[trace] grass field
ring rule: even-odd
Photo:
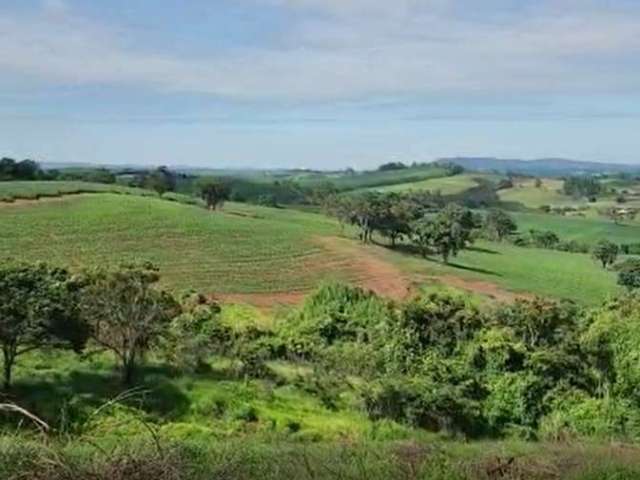
[[[305,177],[300,177],[299,182],[304,186],[313,186],[323,182],[329,181],[340,190],[346,191],[403,184],[423,181],[429,179],[446,177],[448,174],[446,169],[436,166],[423,166],[399,170],[383,171],[359,172],[352,174],[328,175],[316,175]]]
[[[192,288],[209,292],[259,292],[305,290],[328,278],[349,278],[342,267],[349,259],[333,256],[329,259],[325,248],[314,240],[317,236],[338,234],[338,228],[332,220],[313,214],[228,203],[223,212],[212,213],[208,210],[152,198],[104,194],[100,195],[77,195],[56,201],[24,205],[8,205],[2,208],[3,227],[0,233],[0,258],[46,260],[59,264],[77,267],[136,259],[150,260],[158,264],[168,285],[175,288]]]
[[[595,218],[566,217],[564,216],[540,213],[512,212],[511,214],[517,222],[520,231],[524,232],[530,229],[547,230],[554,231],[561,239],[576,240],[589,244],[593,244],[600,240],[605,239],[618,243],[635,243],[640,242],[640,225],[636,222],[630,223],[616,224],[612,221],[601,217]]]
[[[358,259],[364,256],[368,273],[382,283],[405,272],[420,279],[426,276],[451,276],[480,280],[508,290],[571,298],[583,302],[592,303],[617,290],[614,274],[601,270],[587,255],[521,248],[505,244],[479,243],[480,249],[465,251],[450,266],[385,250],[384,263],[373,264],[365,257],[370,250],[354,241],[328,242],[322,240],[340,235],[339,228],[333,220],[317,214],[228,203],[222,212],[213,213],[203,209],[153,198],[104,194],[100,195],[77,195],[56,201],[3,207],[3,228],[0,232],[0,258],[47,261],[76,268],[138,259],[153,261],[161,267],[165,284],[174,289],[192,288],[209,293],[236,294],[286,293],[307,291],[326,279],[356,281],[360,274],[356,266]],[[567,219],[550,215],[521,213],[516,215],[521,231],[530,228],[547,228],[558,232],[561,237],[593,242],[605,236],[620,242],[631,242],[638,238],[640,228],[587,219]],[[397,265],[401,273],[390,272],[387,264]]]
[[[480,174],[468,173],[448,177],[432,178],[424,180],[371,188],[367,189],[388,193],[393,192],[406,192],[414,190],[429,190],[433,192],[439,191],[444,195],[455,195],[463,192],[478,185],[478,178],[490,180],[498,178],[494,176]]]
[[[611,192],[598,196],[597,201],[591,203],[585,198],[576,198],[562,194],[563,180],[543,178],[541,187],[536,187],[533,179],[516,179],[513,188],[500,190],[498,194],[501,201],[508,205],[523,207],[529,209],[538,209],[542,206],[586,208],[583,212],[587,217],[598,218],[598,211],[616,205],[615,194]],[[640,207],[640,199],[637,192],[638,188],[638,182],[611,180],[603,182],[607,187],[613,187],[621,191],[627,191],[625,206]]]
[[[597,304],[609,295],[620,291],[613,272],[605,271],[587,255],[539,249],[517,247],[509,244],[480,241],[473,248],[463,251],[447,265],[442,264],[438,258],[423,259],[418,256],[385,250],[380,252],[387,260],[397,265],[405,271],[411,271],[429,283],[429,277],[442,277],[443,282],[466,288],[464,284],[456,281],[450,277],[457,277],[471,281],[468,287],[472,290],[479,290],[490,294],[493,286],[512,292],[535,294],[574,300],[584,304]]]
[[[0,202],[4,201],[9,202],[18,199],[34,200],[39,198],[48,197],[57,197],[63,195],[85,193],[112,193],[138,195],[156,196],[156,193],[145,189],[134,188],[113,184],[92,183],[79,181],[12,181],[10,182],[0,182]]]

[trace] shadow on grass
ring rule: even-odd
[[[444,265],[457,269],[462,270],[493,276],[501,277],[502,275],[494,271],[489,270],[481,268],[464,265],[450,262],[450,263]]]
[[[56,429],[66,423],[81,422],[93,411],[127,391],[133,392],[130,396],[118,403],[141,410],[148,414],[169,420],[179,418],[188,411],[191,399],[172,380],[172,369],[160,366],[152,367],[140,367],[135,385],[129,387],[122,384],[118,371],[93,372],[85,370],[73,370],[68,375],[54,374],[44,378],[24,378],[15,382],[10,392],[8,399],[31,412]],[[22,419],[7,415],[0,414],[0,425],[8,425],[17,426]]]
[[[475,246],[470,246],[465,250],[481,253],[491,254],[498,255],[500,254],[500,252],[493,250],[481,247]]]

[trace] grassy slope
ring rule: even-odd
[[[410,182],[387,186],[370,188],[369,190],[373,190],[383,192],[405,192],[413,190],[427,190],[434,191],[438,190],[444,195],[455,195],[478,185],[477,178],[485,178],[490,180],[492,176],[480,174],[471,173],[454,176],[428,179],[414,182]]]
[[[345,191],[376,187],[380,187],[405,183],[422,181],[427,179],[445,177],[448,172],[443,168],[432,166],[425,166],[400,170],[363,172],[350,175],[347,174],[303,177],[299,179],[300,183],[305,186],[312,186],[320,183],[324,181],[329,181],[339,189]]]
[[[106,184],[77,181],[13,181],[9,182],[0,182],[0,201],[10,201],[13,199],[36,199],[40,197],[54,197],[67,194],[90,193],[103,193],[108,192],[124,194],[156,196],[156,193],[144,189],[134,188],[113,184]]]
[[[518,212],[512,214],[517,223],[520,230],[525,231],[529,229],[550,230],[554,232],[564,239],[573,239],[592,244],[602,239],[606,239],[620,243],[633,243],[640,242],[640,224],[635,222],[616,225],[613,221],[602,218],[591,218],[569,217],[547,214]]]
[[[160,265],[167,286],[178,289],[194,288],[206,292],[229,293],[255,293],[300,291],[312,288],[325,279],[353,280],[350,252],[327,251],[325,245],[316,241],[317,237],[339,235],[339,230],[334,221],[320,215],[228,203],[224,212],[212,213],[202,209],[157,199],[106,194],[98,196],[80,195],[55,202],[2,207],[3,228],[0,232],[0,258],[43,260],[76,267],[135,259],[151,260]],[[617,289],[614,274],[602,270],[586,255],[514,247],[506,244],[481,243],[480,246],[497,253],[478,250],[463,252],[454,263],[460,267],[448,266],[393,252],[385,252],[385,258],[417,275],[453,275],[494,283],[506,289],[571,298],[592,304]],[[549,215],[517,214],[521,230],[532,226],[557,230],[563,237],[598,240],[603,234],[627,242],[639,234],[640,227],[626,227],[593,220],[563,218]],[[557,222],[554,226],[540,222]]]
[[[337,234],[338,229],[334,222],[322,216],[292,211],[228,204],[223,212],[212,213],[204,209],[151,198],[105,194],[72,196],[53,203],[7,206],[2,209],[3,228],[0,232],[0,258],[36,260],[46,259],[52,262],[76,267],[137,259],[154,260],[162,269],[164,279],[170,287],[191,288],[212,292],[227,293],[301,290],[314,286],[324,278],[341,278],[340,258],[328,262],[324,248],[314,242],[314,236]]]
[[[427,261],[418,257],[389,251],[384,252],[384,256],[404,269],[427,276],[440,275],[453,275],[467,279],[488,282],[515,292],[528,292],[552,297],[572,299],[585,304],[594,304],[600,302],[609,295],[618,291],[614,274],[599,267],[588,255],[567,253],[540,249],[521,248],[512,245],[487,242],[477,242],[474,249],[462,251],[457,258],[452,259],[450,265],[444,265],[436,258],[431,258]]]
[[[585,213],[589,216],[597,216],[597,210],[602,209],[616,205],[615,199],[616,195],[611,192],[599,196],[597,202],[590,202],[585,198],[573,198],[562,193],[563,180],[554,179],[543,179],[543,184],[541,188],[536,188],[533,179],[517,179],[513,188],[499,191],[499,196],[502,201],[511,204],[519,204],[525,208],[536,209],[544,205],[555,207],[569,206],[574,207],[589,207]],[[638,186],[637,182],[611,180],[604,183],[608,186],[621,190],[625,189],[629,192],[626,196],[628,202],[624,205],[640,207],[640,199],[637,195]]]

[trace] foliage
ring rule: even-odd
[[[32,160],[27,160],[17,161],[7,157],[0,159],[0,181],[19,180],[35,180],[42,177],[43,173],[38,163]]]
[[[618,256],[619,250],[618,245],[611,242],[607,240],[602,240],[593,247],[592,253],[592,257],[601,263],[603,268],[607,268],[607,266],[614,264]]]
[[[165,355],[172,364],[189,371],[199,371],[206,370],[206,363],[211,355],[221,352],[228,341],[230,334],[226,328],[221,324],[219,316],[221,309],[217,302],[210,300],[201,294],[189,293],[183,297],[181,302],[182,312],[172,319],[167,331],[161,339],[162,349]]]
[[[502,210],[496,209],[492,209],[484,216],[483,228],[490,238],[500,241],[517,231],[517,224],[511,216]]]
[[[419,234],[417,235],[420,245],[427,243],[432,247],[442,256],[444,263],[448,263],[449,256],[457,256],[458,252],[465,248],[469,243],[473,241],[472,232],[477,226],[475,219],[471,211],[454,204],[449,204],[442,210],[429,220],[424,219],[416,224]]]
[[[152,265],[127,265],[117,269],[96,269],[85,273],[82,279],[84,283],[80,308],[84,319],[90,326],[90,336],[97,345],[112,352],[120,362],[123,383],[128,385],[132,383],[136,367],[145,354],[160,337],[166,333],[172,318],[179,314],[179,306],[170,294],[153,287],[159,280],[158,270]]]
[[[594,197],[603,192],[603,187],[599,180],[594,177],[588,176],[573,176],[565,179],[563,186],[563,192],[567,195],[575,197]]]
[[[13,367],[18,357],[36,349],[56,345],[70,347],[78,351],[83,348],[86,338],[86,330],[78,318],[74,303],[75,287],[66,270],[50,267],[44,264],[12,266],[0,268],[0,343],[2,347],[4,374],[4,386],[7,390],[11,384]]]
[[[163,165],[154,170],[145,173],[142,178],[140,184],[145,188],[156,191],[160,196],[166,192],[171,192],[176,190],[177,178],[176,174]]]
[[[210,210],[216,210],[218,207],[223,205],[225,201],[229,199],[231,191],[228,185],[218,180],[211,178],[203,177],[199,179],[197,184],[200,196],[205,202],[207,206]]]
[[[616,265],[615,269],[618,271],[618,284],[630,290],[632,290],[640,288],[640,258],[630,258]]]

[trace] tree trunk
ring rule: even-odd
[[[4,375],[3,386],[4,390],[8,391],[11,388],[12,372],[13,365],[15,361],[15,355],[8,346],[3,349],[3,365]]]
[[[133,383],[135,372],[136,365],[135,352],[130,353],[125,355],[122,366],[122,381],[125,386],[131,386]]]

